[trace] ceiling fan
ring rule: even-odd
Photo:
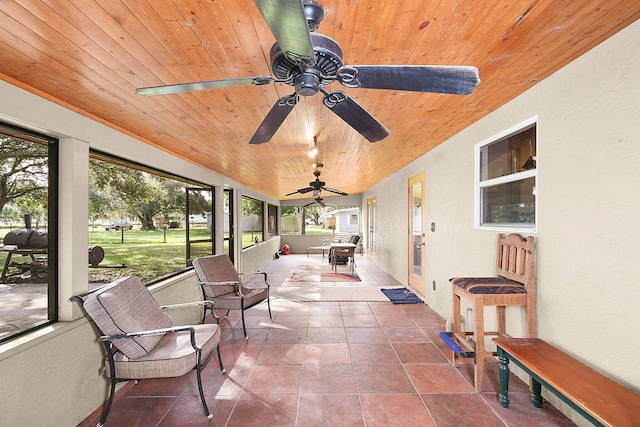
[[[297,193],[304,194],[313,191],[313,197],[319,196],[321,191],[323,190],[327,191],[344,196],[346,196],[349,194],[335,189],[325,187],[325,182],[319,180],[320,172],[317,168],[314,172],[315,180],[309,183],[309,187],[306,187],[285,195],[285,196],[289,196]]]
[[[327,207],[328,205],[329,204],[325,203],[321,197],[316,197],[314,200],[314,202],[309,203],[305,205],[303,205],[303,207],[307,207],[313,205],[317,203],[318,204],[322,207]],[[334,205],[330,205],[328,206],[332,206]]]
[[[284,83],[294,87],[294,93],[281,97],[274,105],[250,140],[250,144],[261,144],[269,141],[298,102],[300,96],[314,96],[320,91],[323,95],[323,104],[372,143],[380,141],[390,134],[389,130],[345,93],[339,90],[328,92],[323,87],[336,81],[349,88],[381,89],[449,94],[470,94],[480,82],[477,68],[472,66],[373,65],[344,65],[342,48],[331,38],[315,32],[324,17],[324,8],[316,0],[253,0],[277,40],[270,50],[270,66],[273,76],[262,76],[205,81],[140,88],[136,89],[136,94],[152,96],[239,86],[259,86],[274,83]]]

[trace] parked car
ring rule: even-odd
[[[117,231],[121,230],[122,229],[126,229],[130,230],[134,227],[133,226],[129,221],[125,220],[117,220],[119,221],[115,221],[110,224],[103,225],[104,229],[108,231],[113,229]]]

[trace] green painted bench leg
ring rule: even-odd
[[[509,360],[504,351],[498,346],[498,353],[500,366],[499,367],[499,373],[500,385],[501,391],[499,395],[498,400],[502,407],[508,408],[510,401],[508,396],[509,380]]]
[[[534,407],[539,408],[543,407],[542,406],[541,386],[540,382],[533,378],[532,379],[532,390],[531,401]]]

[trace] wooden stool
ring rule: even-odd
[[[470,351],[475,352],[474,385],[476,391],[482,391],[482,387],[485,351],[485,335],[496,335],[500,337],[509,337],[505,332],[505,306],[525,306],[527,338],[536,337],[536,292],[534,238],[530,236],[525,238],[518,234],[499,234],[497,244],[496,267],[496,277],[474,277],[452,278],[453,304],[453,335],[454,341]],[[474,332],[461,332],[461,297],[471,301],[474,311]],[[497,331],[485,331],[484,322],[484,306],[496,306]],[[453,352],[453,365],[458,366],[459,353]],[[471,334],[475,335],[473,341],[469,340]]]

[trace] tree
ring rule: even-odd
[[[36,209],[40,212],[46,212],[48,185],[48,149],[46,145],[0,134],[0,213],[8,202],[22,208],[24,213],[31,213],[30,209]]]
[[[263,211],[263,204],[259,201],[251,198],[243,197],[242,200],[242,206],[243,216],[258,215],[262,215]]]
[[[323,215],[326,209],[320,206],[309,206],[304,209],[305,213],[305,218],[308,217],[317,225],[320,225],[320,219]]]
[[[256,232],[263,231],[263,225],[261,220],[263,217],[263,202],[250,198],[246,197],[242,197],[243,232],[246,231]],[[251,228],[250,230],[245,230],[244,227]]]
[[[212,207],[212,192],[210,189],[190,188],[188,194],[189,192],[189,215],[200,215],[204,216],[209,213],[211,213]]]
[[[160,214],[167,216],[177,213],[182,213],[186,202],[185,186],[181,182],[151,174],[140,170],[100,160],[90,159],[90,214],[108,217],[122,217],[127,216],[139,218],[143,230],[155,230],[154,217]]]
[[[281,215],[284,216],[295,216],[299,215],[300,211],[300,207],[294,206],[281,206]]]

